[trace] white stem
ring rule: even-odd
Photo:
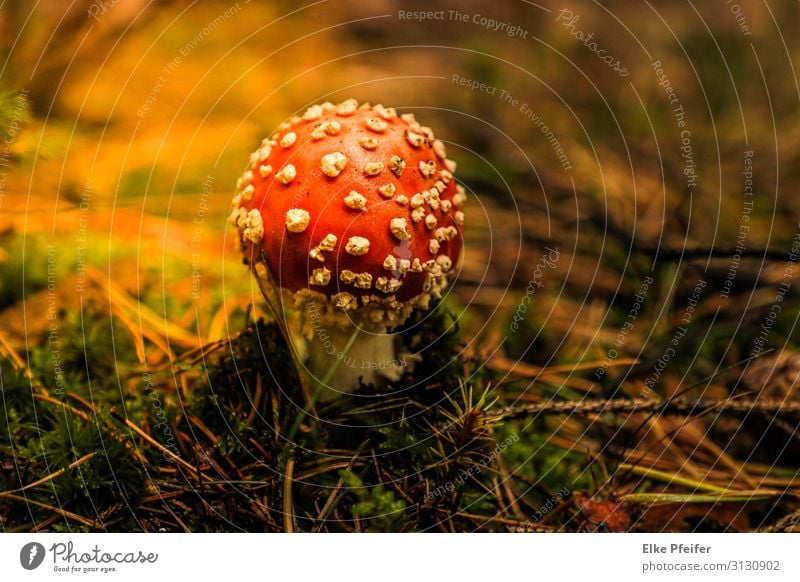
[[[350,393],[359,387],[359,380],[365,384],[381,384],[386,380],[398,380],[402,375],[405,362],[397,357],[394,345],[394,336],[387,333],[372,333],[361,331],[353,338],[354,329],[342,330],[332,327],[321,334],[315,334],[307,344],[307,368],[313,379],[320,384],[329,376],[320,394],[321,400],[332,400],[342,393]],[[351,342],[350,349],[346,349],[348,342]],[[330,373],[335,366],[335,372]]]

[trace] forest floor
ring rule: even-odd
[[[800,35],[788,36],[780,46],[766,11],[749,7],[761,52],[755,56],[736,29],[705,13],[714,33],[682,27],[680,48],[665,28],[648,32],[649,60],[622,38],[602,36],[609,52],[627,60],[632,91],[553,18],[529,21],[530,33],[548,42],[507,48],[484,29],[441,29],[441,43],[464,41],[469,51],[409,50],[406,60],[369,55],[311,76],[321,53],[403,44],[403,31],[379,21],[332,27],[349,16],[344,2],[313,18],[299,14],[260,37],[250,37],[289,5],[244,4],[204,34],[229,4],[210,2],[186,10],[168,2],[128,29],[132,15],[113,11],[101,26],[52,14],[36,19],[13,48],[0,85],[0,120],[10,155],[3,157],[0,201],[0,530],[17,531],[794,531],[800,528],[800,342],[797,286],[798,214],[791,192],[799,180],[795,88],[779,55],[800,54]],[[306,397],[286,343],[234,246],[225,220],[235,183],[250,152],[282,119],[314,101],[353,97],[405,106],[452,142],[459,180],[468,190],[466,253],[456,281],[431,316],[410,321],[399,331],[409,352],[424,356],[392,387],[362,386],[361,396],[313,405]],[[570,165],[560,164],[544,131],[517,108],[449,82],[454,71],[516,94],[554,129]],[[703,171],[695,183],[680,149],[684,145],[654,60],[668,70],[691,128],[691,154]],[[264,39],[281,50],[302,39],[279,68],[263,65]],[[585,30],[609,30],[608,15],[586,4],[580,23]],[[386,68],[401,81],[328,95],[329,89],[387,75]],[[577,78],[554,64],[548,45],[561,49],[585,75]],[[620,5],[615,13],[627,22],[647,22],[646,7]],[[539,75],[538,82],[480,51],[488,48]],[[438,71],[441,77],[402,81],[411,69]],[[27,3],[8,3],[17,10],[6,22],[24,22]],[[682,9],[663,7],[664,19],[683,23]],[[516,19],[515,9],[498,6],[499,18]],[[297,74],[297,81],[261,101]]]

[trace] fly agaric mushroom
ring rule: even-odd
[[[342,360],[329,382],[332,389],[348,393],[358,386],[359,376],[364,383],[376,382],[380,376],[396,381],[402,374],[389,330],[404,323],[414,309],[427,309],[432,298],[438,298],[461,254],[465,192],[454,180],[455,163],[447,158],[444,144],[435,138],[430,128],[419,125],[412,114],[398,115],[395,110],[350,99],[338,105],[328,103],[312,106],[300,117],[293,117],[251,155],[250,165],[238,182],[230,221],[237,228],[242,250],[269,302],[281,306],[289,324],[302,338],[309,371],[320,379],[338,360]],[[349,339],[351,345],[347,354],[342,353]],[[353,339],[354,325],[362,331]]]

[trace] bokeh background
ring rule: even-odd
[[[0,522],[4,529],[202,529],[198,516],[171,519],[176,506],[145,518],[125,499],[161,503],[162,492],[137,492],[150,475],[139,467],[107,460],[128,455],[125,445],[80,461],[107,442],[100,430],[76,445],[69,427],[33,414],[44,406],[81,412],[73,422],[100,425],[127,418],[150,434],[157,424],[151,393],[170,410],[173,433],[187,421],[185,453],[208,429],[218,450],[244,428],[209,429],[210,420],[180,421],[183,406],[210,386],[212,374],[182,375],[209,346],[223,346],[265,314],[260,296],[234,248],[226,219],[235,184],[253,150],[283,121],[314,103],[351,98],[397,107],[434,128],[458,164],[457,178],[469,191],[465,256],[456,282],[443,304],[459,327],[458,356],[513,405],[560,399],[667,398],[678,394],[721,401],[734,395],[795,399],[798,301],[794,242],[800,233],[797,190],[800,149],[797,2],[363,2],[96,1],[6,1],[0,5],[0,129],[4,136],[0,173],[0,344],[6,416],[0,452],[0,485],[12,491],[78,461],[98,479],[90,489],[81,481],[31,498],[47,508],[0,496]],[[752,530],[767,526],[797,508],[796,420],[754,414],[734,417],[611,416],[600,413],[517,420],[497,427],[493,438],[520,436],[502,457],[495,504],[448,528],[608,528]],[[547,517],[530,518],[564,487],[574,494]],[[736,503],[690,497],[715,490],[741,492]],[[379,526],[385,529],[426,529],[406,516]],[[227,514],[218,529],[256,529]],[[393,497],[365,502],[414,506],[398,490]],[[645,496],[665,492],[683,495],[670,506]],[[114,467],[132,471],[121,486]]]

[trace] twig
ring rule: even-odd
[[[758,531],[766,533],[771,533],[788,532],[800,524],[800,509],[799,509],[785,516],[772,525],[766,527],[759,530]]]
[[[260,405],[262,393],[262,384],[261,375],[256,375],[256,391],[252,401],[252,407],[245,424],[248,427],[250,427],[254,421]]]
[[[52,404],[59,406],[63,408],[73,414],[81,418],[86,421],[89,421],[89,417],[86,413],[75,408],[61,401],[51,397],[45,394],[34,394],[34,398]]]
[[[521,529],[529,533],[546,533],[553,532],[555,528],[547,526],[543,526],[535,524],[529,521],[522,521],[494,516],[485,516],[468,513],[462,511],[455,515],[466,518],[479,523],[480,525],[484,525],[492,523],[497,523]]]
[[[632,503],[639,503],[651,505],[663,505],[695,503],[712,504],[727,502],[734,502],[738,503],[756,501],[763,501],[777,496],[773,494],[760,493],[753,491],[732,491],[725,493],[710,493],[692,494],[670,493],[633,493],[622,496],[621,501]]]
[[[619,471],[628,471],[643,477],[667,483],[667,484],[681,486],[695,490],[718,494],[723,494],[731,492],[730,489],[694,479],[689,478],[659,470],[630,464],[619,464]],[[775,493],[771,489],[769,493]]]
[[[656,256],[661,260],[689,260],[699,258],[730,258],[738,255],[743,258],[763,259],[773,261],[780,261],[787,260],[788,251],[784,249],[755,248],[743,249],[703,247],[672,248],[664,247],[646,248],[638,247],[637,251],[650,256]]]
[[[5,498],[31,505],[54,512],[66,518],[71,519],[88,527],[95,529],[101,529],[102,526],[78,514],[37,501],[23,497],[11,494],[8,494]]]
[[[287,459],[283,488],[283,502],[284,524],[285,533],[294,533],[292,494],[292,490],[293,476],[295,461],[293,454]]]
[[[33,378],[33,374],[19,355],[7,339],[4,333],[0,330],[0,355],[4,355],[9,359],[10,359],[16,368],[23,371],[26,377]]]
[[[164,503],[165,510],[168,512],[177,523],[183,531],[185,533],[193,533],[186,525],[177,515],[171,507],[170,508],[168,503]]]
[[[329,495],[318,516],[312,531],[319,532],[325,523],[328,514],[333,506],[334,502],[338,498],[338,493],[344,483],[344,479],[340,476],[335,486]],[[350,471],[363,450],[369,441],[365,439],[354,453],[345,470]]]
[[[655,413],[692,416],[697,415],[704,415],[712,411],[731,413],[758,412],[776,415],[800,415],[800,402],[786,402],[781,399],[743,399],[729,400],[683,399],[668,401],[653,399],[594,399],[578,401],[552,401],[531,405],[509,407],[501,411],[503,418],[508,419],[520,418],[540,414],[581,414],[632,413]]]
[[[15,493],[19,493],[50,481],[58,477],[67,471],[75,468],[89,460],[96,455],[95,450],[70,464],[40,479],[22,487],[14,490],[0,492],[0,498],[9,496]]]
[[[185,469],[194,474],[198,481],[211,481],[209,477],[183,459],[178,455],[154,439],[130,420],[121,416],[114,406],[110,412],[113,417],[127,426],[147,442],[151,445],[155,447],[167,457],[172,459]]]
[[[58,515],[52,515],[40,523],[35,525],[30,529],[30,533],[36,533],[44,530],[47,528],[60,518]]]

